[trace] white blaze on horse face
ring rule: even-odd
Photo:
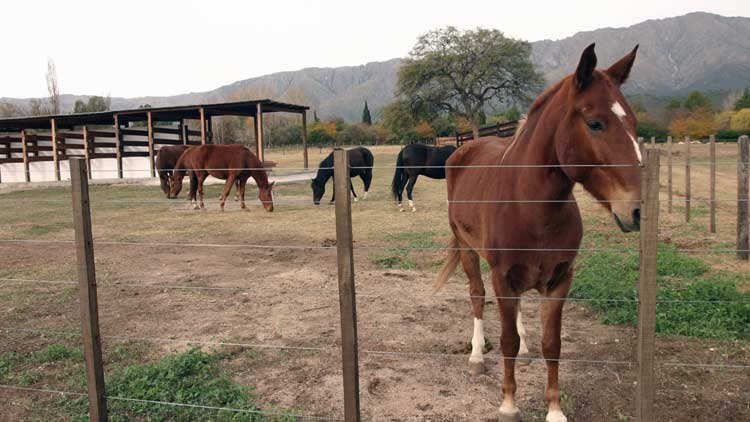
[[[483,362],[483,349],[485,342],[483,327],[483,320],[474,318],[474,329],[472,339],[472,352],[470,358],[470,362]]]
[[[622,106],[617,100],[611,105],[611,110],[618,118],[623,123],[625,118],[628,115]],[[634,147],[635,152],[638,159],[639,163],[642,163],[642,155],[640,149],[636,140],[634,136],[629,132],[627,132],[629,137],[631,140]]]

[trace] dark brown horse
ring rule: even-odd
[[[542,352],[547,365],[548,377],[545,397],[548,402],[547,422],[567,421],[560,406],[558,367],[562,311],[573,277],[573,265],[582,237],[582,221],[573,193],[574,184],[581,183],[612,215],[623,232],[639,230],[640,216],[640,152],[635,139],[636,119],[619,88],[628,77],[636,56],[637,48],[606,70],[595,70],[597,60],[592,43],[583,53],[576,72],[548,89],[530,107],[526,124],[510,142],[498,138],[473,141],[459,148],[447,161],[448,198],[449,202],[449,221],[454,236],[448,258],[438,277],[437,286],[444,285],[460,261],[468,277],[474,318],[470,371],[476,373],[483,370],[483,310],[485,295],[480,267],[480,256],[491,266],[492,285],[498,301],[502,326],[501,347],[504,358],[503,402],[500,411],[502,421],[519,421],[520,414],[515,402],[516,385],[514,369],[519,352],[527,353],[520,313],[520,295],[534,288],[542,297]]]
[[[274,183],[269,183],[266,171],[258,158],[247,148],[241,145],[203,145],[191,148],[183,153],[176,165],[171,180],[170,197],[177,197],[182,187],[182,181],[186,173],[190,173],[191,179],[189,199],[193,202],[195,210],[199,208],[196,196],[196,190],[199,197],[200,209],[204,208],[203,183],[209,175],[226,181],[220,200],[221,209],[224,210],[225,202],[235,181],[239,183],[238,188],[242,210],[246,208],[244,195],[247,180],[250,176],[255,180],[259,190],[259,198],[265,209],[269,212],[273,212],[273,197],[272,190]]]
[[[161,188],[168,198],[170,195],[170,179],[172,172],[180,157],[190,146],[184,145],[175,145],[173,146],[165,146],[159,149],[155,161],[155,167],[159,175]]]

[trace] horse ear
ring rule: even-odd
[[[636,57],[636,55],[639,45],[636,45],[634,49],[627,55],[614,64],[606,70],[606,73],[619,84],[622,84],[626,82],[628,78]]]
[[[595,46],[595,43],[591,43],[583,52],[576,71],[574,80],[576,87],[579,91],[583,91],[590,84],[593,79],[593,75],[597,62],[597,58],[594,50]]]

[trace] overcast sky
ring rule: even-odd
[[[506,35],[531,40],[566,38],[577,32],[605,27],[625,27],[645,20],[676,16],[695,11],[705,11],[730,16],[750,16],[750,0],[623,0],[618,2],[603,0],[564,1],[384,0],[236,0],[169,0],[63,0],[4,0],[1,8],[4,19],[0,74],[0,97],[30,97],[47,95],[45,78],[47,58],[55,59],[62,93],[122,96],[168,95],[209,90],[238,80],[275,72],[311,67],[354,65],[406,56],[420,33],[449,24],[464,29],[478,26],[501,29]]]

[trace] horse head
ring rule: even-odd
[[[636,117],[620,89],[627,80],[636,57],[638,45],[627,55],[605,70],[596,69],[597,60],[593,43],[583,51],[576,73],[567,79],[560,94],[567,97],[566,106],[554,112],[560,112],[564,119],[555,131],[555,152],[562,169],[570,179],[581,184],[611,213],[622,232],[639,231],[640,219],[640,191],[641,187],[640,168],[642,161],[641,151],[636,140]]]
[[[168,189],[167,197],[170,199],[176,199],[178,196],[182,188],[184,173],[183,171],[179,171],[175,169],[172,174],[168,181]]]
[[[325,193],[325,183],[315,177],[311,182],[311,186],[313,193],[313,201],[315,205],[319,205],[322,198]]]
[[[272,190],[275,182],[271,182],[262,187],[261,187],[259,183],[259,199],[265,209],[269,212],[273,212],[274,207],[273,198],[273,194]]]

